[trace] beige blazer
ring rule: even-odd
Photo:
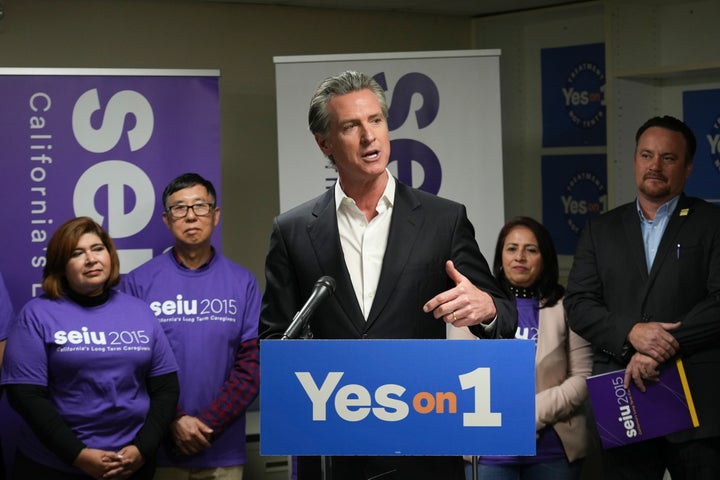
[[[586,456],[589,442],[587,391],[585,378],[591,374],[592,366],[592,352],[590,344],[569,329],[566,322],[561,300],[552,307],[539,309],[539,327],[535,362],[536,372],[536,431],[551,424],[560,438],[569,461],[573,461]],[[456,328],[449,325],[447,336],[451,339],[466,339],[477,338],[464,328]]]

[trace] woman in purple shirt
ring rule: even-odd
[[[24,419],[12,478],[20,480],[128,479],[151,479],[154,472],[154,454],[174,415],[178,395],[177,366],[163,331],[143,302],[111,288],[119,282],[119,260],[114,244],[106,232],[89,217],[80,217],[62,224],[49,241],[42,283],[45,294],[28,302],[20,312],[9,335],[1,377],[11,405]]]

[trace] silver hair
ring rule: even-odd
[[[312,133],[324,136],[328,134],[330,121],[327,109],[327,104],[333,97],[367,89],[373,92],[379,101],[384,117],[388,117],[388,107],[383,89],[373,78],[363,73],[349,70],[327,78],[320,83],[312,97],[308,114],[309,129]]]

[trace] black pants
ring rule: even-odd
[[[622,447],[612,448],[603,452],[604,479],[620,480],[641,479],[645,480],[662,479],[666,468],[669,472],[673,480],[715,480],[720,479],[720,436],[679,443],[673,443],[663,438],[658,438]]]
[[[56,470],[45,465],[34,461],[17,451],[15,458],[14,466],[11,479],[16,480],[87,480],[93,478],[83,474],[74,474]],[[155,472],[155,466],[154,462],[146,462],[131,478],[134,480],[152,480]]]
[[[357,456],[334,456],[330,458],[331,472],[331,480],[464,480],[463,462],[461,457],[440,456],[436,457],[428,456],[401,456],[379,457]],[[298,457],[298,480],[322,480],[320,457]]]
[[[0,480],[5,480],[6,478],[6,469],[4,461],[4,455],[2,449],[2,442],[0,442]]]

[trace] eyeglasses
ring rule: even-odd
[[[189,209],[192,209],[194,215],[199,216],[206,216],[210,214],[213,209],[214,209],[215,205],[210,203],[197,203],[193,205],[176,205],[166,208],[172,218],[178,219],[186,217]]]

